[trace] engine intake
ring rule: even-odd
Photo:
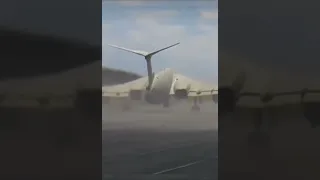
[[[177,99],[187,99],[188,97],[188,91],[185,89],[177,89],[179,90],[175,90],[174,98],[175,97]]]
[[[133,100],[141,100],[142,98],[142,94],[144,93],[140,90],[131,90],[129,94],[130,99]]]

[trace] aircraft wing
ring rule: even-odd
[[[211,100],[212,96],[213,95],[218,94],[217,87],[211,84],[195,80],[180,74],[175,74],[175,78],[173,84],[170,94],[173,95],[175,95],[175,91],[178,90],[187,90],[188,92],[188,97],[204,97],[206,100],[206,97],[210,98]]]
[[[311,80],[307,78],[295,78],[295,81],[290,80],[290,76],[286,77],[282,75],[275,78],[271,78],[268,82],[264,82],[260,90],[251,90],[250,86],[245,86],[243,90],[239,94],[237,105],[241,107],[255,108],[259,107],[263,107],[266,105],[269,107],[280,107],[297,105],[303,102],[308,103],[319,102],[320,98],[320,84],[314,84],[315,80]]]
[[[302,100],[305,102],[320,102],[320,82],[314,77],[310,75],[307,75],[303,72],[300,73],[296,72],[292,73],[284,69],[272,69],[261,64],[252,63],[248,60],[244,60],[234,61],[235,57],[222,54],[223,59],[219,65],[224,71],[230,73],[223,73],[219,78],[219,87],[231,87],[236,80],[239,74],[245,74],[246,78],[243,85],[239,93],[239,97],[237,102],[237,106],[243,108],[260,108],[266,105],[269,107],[279,107],[300,105]]]
[[[145,90],[146,86],[147,88],[148,81],[148,77],[146,76],[126,83],[102,87],[102,88],[103,97],[107,97],[116,98],[127,97],[129,96],[130,90]]]
[[[11,79],[0,81],[0,106],[15,106],[19,107],[30,106],[38,106],[41,99],[46,99],[50,101],[50,104],[58,103],[60,104],[64,104],[67,102],[72,106],[74,99],[76,95],[76,91],[80,89],[101,89],[101,79],[95,78],[100,76],[101,63],[98,61],[93,63],[71,69],[67,71],[51,74],[50,75],[33,77]],[[96,82],[91,80],[96,79]]]

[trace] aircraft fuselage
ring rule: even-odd
[[[173,80],[174,73],[172,69],[167,68],[167,69],[164,70],[160,72],[155,75],[153,80],[151,86],[150,90],[146,92],[145,97],[146,102],[150,103],[151,104],[161,104],[166,103],[167,99],[168,100]]]

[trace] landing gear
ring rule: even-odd
[[[263,113],[266,107],[265,105],[263,108],[259,108],[256,110],[256,114],[254,122],[254,127],[255,131],[250,133],[248,137],[249,146],[250,145],[262,147],[268,147],[270,139],[269,136],[268,132],[270,124],[270,122],[266,122],[267,129],[265,133],[262,128],[263,124]],[[269,102],[274,98],[273,94],[267,93],[260,97],[261,102],[265,104]]]
[[[200,108],[197,102],[198,102],[198,97],[194,97],[193,102],[193,107],[192,105],[191,111],[200,111]]]
[[[263,110],[265,109],[259,108],[261,109],[257,109],[256,115],[253,124],[254,122],[254,131],[249,133],[248,138],[249,147],[250,146],[267,147],[269,144],[270,139],[267,131],[263,130]],[[269,125],[268,123],[267,126]]]

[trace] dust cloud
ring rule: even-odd
[[[166,177],[166,179],[181,177],[195,178],[196,179],[202,178],[217,179],[217,165],[218,135],[217,106],[211,102],[203,102],[200,106],[200,111],[191,111],[192,102],[185,101],[177,102],[172,100],[169,108],[164,108],[160,105],[151,105],[139,102],[135,102],[131,104],[131,110],[123,111],[122,107],[123,103],[120,101],[102,105],[102,112],[103,143],[103,171],[104,179],[109,179],[123,177],[123,179],[129,178],[148,179],[158,177]],[[189,166],[190,162],[195,164]],[[150,176],[156,174],[158,176]]]

